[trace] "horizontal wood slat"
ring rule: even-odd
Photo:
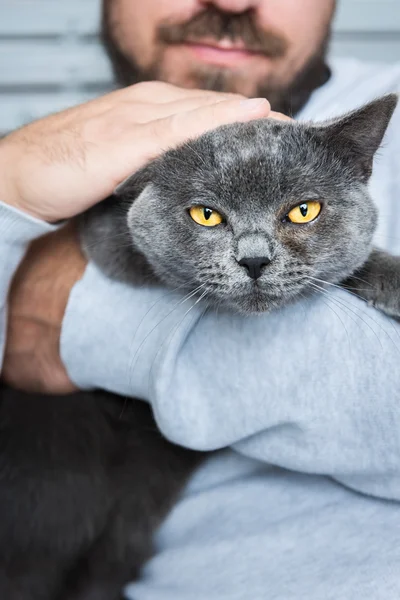
[[[67,0],[63,2],[59,0],[0,0],[0,35],[61,35],[73,32],[80,35],[93,35],[98,31],[101,9],[101,0]],[[399,31],[400,25],[400,2],[396,0],[339,0],[337,14],[334,26],[337,31]]]
[[[76,35],[95,35],[99,29],[100,15],[100,1],[93,0],[0,0],[0,35],[13,36],[33,35],[42,36],[64,35],[72,33]]]
[[[86,84],[101,84],[111,81],[111,70],[107,59],[102,49],[98,43],[74,43],[66,41],[59,43],[40,40],[35,42],[14,40],[0,41],[0,86],[10,86],[22,83],[26,85],[33,84],[61,85],[73,82],[75,85]]]

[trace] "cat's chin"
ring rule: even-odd
[[[220,299],[220,303],[228,312],[234,312],[245,315],[259,315],[276,310],[282,307],[284,303],[282,298],[268,296],[268,295],[260,293],[254,293],[245,295]]]

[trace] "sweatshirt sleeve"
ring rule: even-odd
[[[29,244],[32,240],[56,229],[57,227],[34,218],[25,213],[10,206],[0,201],[0,255],[1,259],[0,266],[0,370],[2,365],[6,334],[6,306],[8,291],[13,275],[24,255]]]
[[[400,326],[347,292],[333,288],[324,295],[310,297],[282,310],[260,316],[248,317],[213,312],[194,299],[156,288],[133,288],[106,278],[93,265],[89,265],[84,276],[72,291],[64,320],[61,344],[62,358],[72,379],[82,388],[101,387],[124,395],[145,399],[151,403],[159,427],[167,438],[184,446],[207,451],[232,446],[242,454],[292,470],[329,475],[355,489],[387,498],[400,498]]]

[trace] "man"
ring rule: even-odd
[[[161,431],[177,443],[205,450],[221,449],[195,474],[184,495],[159,532],[156,557],[147,565],[142,579],[127,589],[128,597],[138,599],[335,599],[396,600],[400,595],[398,568],[400,560],[400,474],[398,326],[342,291],[333,291],[328,298],[316,298],[256,320],[220,315],[194,313],[192,323],[184,322],[169,345],[165,343],[188,309],[175,306],[178,298],[161,298],[150,290],[136,290],[106,279],[91,264],[86,267],[73,233],[60,232],[56,238],[38,243],[21,267],[11,294],[9,341],[4,370],[8,380],[58,391],[100,386],[151,401]],[[400,88],[400,67],[376,67],[352,61],[336,63],[329,74],[324,59],[334,5],[333,0],[213,0],[146,1],[114,0],[105,4],[104,37],[120,84],[155,78],[189,88],[199,87],[268,98],[274,110],[292,113],[299,118],[326,118],[352,108],[376,96]],[[47,221],[71,215],[53,209],[70,196],[99,201],[109,190],[112,165],[126,163],[126,137],[122,136],[132,112],[119,106],[118,119],[109,121],[116,101],[105,98],[100,115],[76,109],[13,135],[2,145],[2,196],[23,211],[3,214],[3,221],[18,223],[17,232],[28,225],[24,211]],[[399,116],[396,112],[372,180],[372,190],[381,208],[377,245],[398,251],[400,220],[395,204],[399,190]],[[132,357],[153,325],[155,333],[140,350],[138,364],[132,365]],[[47,148],[45,166],[41,159],[43,147]],[[31,336],[20,335],[27,324]],[[154,95],[168,93],[154,87]],[[33,186],[25,174],[35,177]],[[114,185],[125,175],[119,172]]]

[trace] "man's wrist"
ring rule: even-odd
[[[0,233],[2,241],[6,241],[13,246],[21,244],[25,247],[33,240],[47,233],[50,233],[58,229],[58,225],[51,224],[41,220],[14,206],[7,202],[0,194]]]

